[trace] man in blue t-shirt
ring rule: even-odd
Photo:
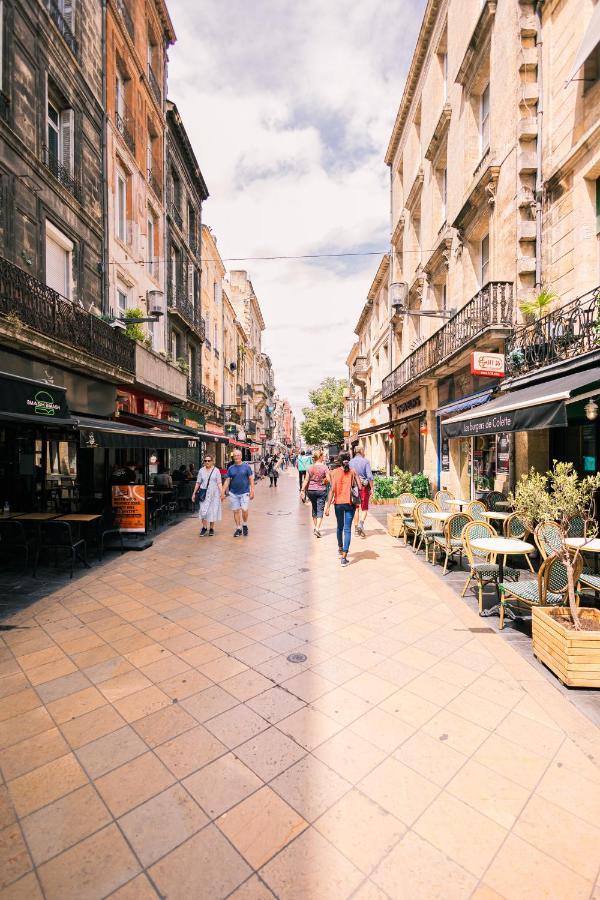
[[[254,499],[254,475],[252,467],[247,463],[242,462],[242,452],[236,449],[233,453],[233,462],[228,468],[223,487],[223,496],[229,494],[231,508],[233,512],[236,526],[234,537],[248,536],[248,511],[249,501]]]

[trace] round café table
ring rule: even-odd
[[[598,554],[600,554],[600,538],[591,539],[582,537],[575,537],[573,538],[566,538],[565,543],[569,548],[581,550],[582,553],[590,553],[594,554],[594,572],[598,573]]]
[[[448,520],[453,513],[445,511],[435,511],[431,512],[423,513],[422,515],[424,519],[430,519],[436,522],[444,523]]]
[[[478,550],[486,551],[498,558],[498,580],[497,587],[499,600],[500,598],[499,586],[504,580],[504,573],[505,557],[509,555],[523,555],[534,552],[535,548],[532,544],[518,539],[499,537],[481,538],[477,538],[470,541],[471,546]],[[499,604],[490,609],[479,614],[481,615],[490,615],[499,608]]]
[[[448,505],[458,506],[460,511],[462,511],[463,507],[469,504],[471,501],[467,499],[456,498],[452,498],[445,501]]]
[[[502,523],[509,517],[508,513],[492,511],[485,511],[480,515],[494,527],[496,527],[496,523]]]

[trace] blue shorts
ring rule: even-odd
[[[240,495],[229,493],[230,508],[234,511],[240,509],[245,511],[248,510],[249,502],[249,493],[245,493]]]

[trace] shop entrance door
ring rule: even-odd
[[[461,438],[459,441],[459,479],[461,498],[471,499],[471,438]]]

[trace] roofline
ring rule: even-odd
[[[167,46],[173,45],[176,41],[176,36],[173,25],[165,0],[156,0],[156,8],[165,34],[167,38]]]
[[[204,222],[201,224],[201,240],[204,241],[207,237],[209,240],[214,252],[214,261],[220,269],[222,278],[225,274],[226,270],[218,248],[210,227]],[[202,254],[203,258],[204,254]]]
[[[385,275],[389,272],[390,255],[387,253],[383,255],[372,283],[367,295],[369,299],[375,300],[375,295],[382,285]]]
[[[193,177],[197,182],[200,189],[200,193],[203,201],[207,200],[209,196],[209,192],[205,181],[195,155],[194,151],[176,104],[167,98],[166,107],[166,116],[168,124],[172,127],[174,133],[180,142],[185,153]]]

